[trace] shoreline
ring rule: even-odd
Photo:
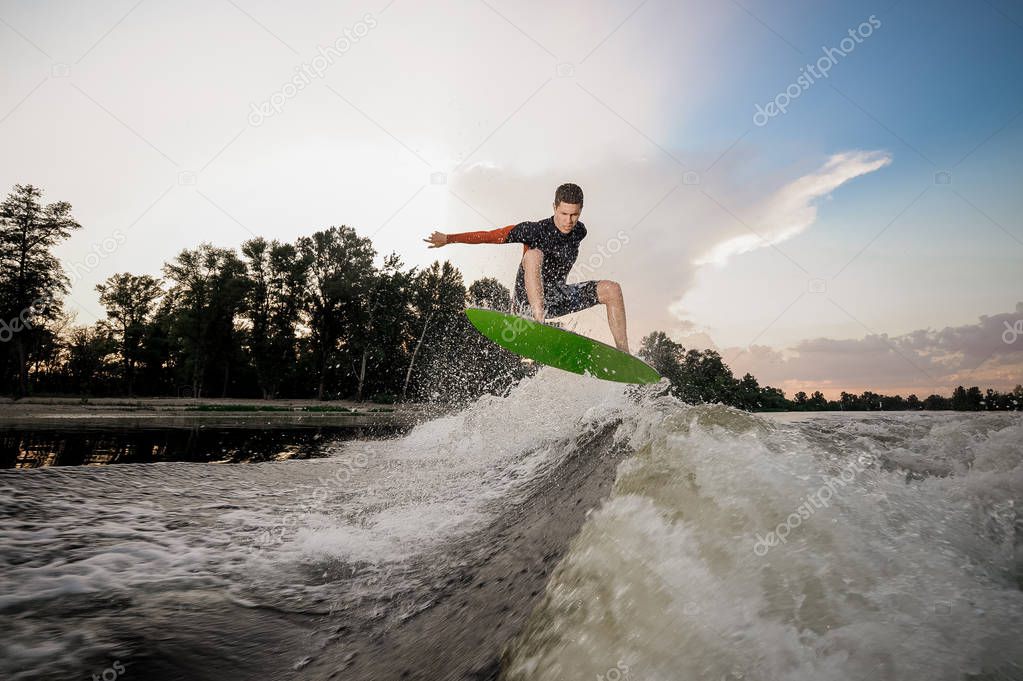
[[[220,429],[317,428],[410,427],[439,415],[446,410],[438,406],[420,403],[382,404],[342,400],[330,401],[308,400],[272,400],[217,398],[192,399],[172,398],[86,398],[36,397],[17,400],[5,397],[0,403],[0,430],[50,430],[115,429],[119,430],[216,428]]]

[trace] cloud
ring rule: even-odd
[[[874,334],[857,339],[816,338],[805,340],[790,348],[779,350],[763,346],[754,346],[747,350],[736,348],[726,349],[723,354],[737,373],[751,372],[763,383],[778,385],[791,391],[821,389],[832,395],[840,390],[859,392],[865,389],[884,391],[906,391],[947,393],[959,384],[1008,389],[1023,381],[1023,333],[1017,335],[1016,330],[1023,328],[1023,301],[1011,312],[979,317],[978,323],[946,327],[939,330],[924,329],[897,336]]]
[[[710,263],[722,263],[730,256],[787,240],[811,227],[817,217],[817,201],[850,180],[888,165],[892,159],[886,152],[856,150],[831,155],[815,171],[789,180],[776,189],[751,189],[743,178],[751,160],[746,150],[721,160],[699,185],[685,184],[678,165],[666,157],[631,154],[612,143],[605,149],[589,148],[590,159],[570,157],[565,166],[524,172],[517,165],[483,160],[469,164],[450,179],[455,197],[452,223],[475,229],[482,222],[497,226],[548,216],[554,188],[560,181],[575,181],[582,185],[587,197],[582,219],[590,233],[582,245],[576,268],[582,268],[589,262],[599,262],[599,267],[586,269],[585,278],[619,280],[626,294],[630,327],[636,334],[661,328],[677,335],[688,331],[679,301],[695,284],[696,271]],[[470,266],[467,273],[470,279],[485,271],[510,281],[521,253],[511,248],[499,252],[464,249],[443,254],[457,259],[460,267]],[[577,330],[606,340],[610,336],[602,310],[586,312],[573,319]],[[594,131],[579,132],[585,122],[574,122],[563,130],[569,149],[581,148]],[[684,156],[698,167],[710,166],[718,151],[690,151]],[[595,257],[621,231],[628,241],[609,257]],[[736,214],[756,216],[737,220]]]
[[[851,151],[833,155],[819,170],[799,178],[786,185],[751,210],[757,217],[750,226],[756,233],[745,233],[719,242],[694,262],[698,265],[709,264],[724,265],[730,257],[783,242],[806,230],[817,220],[817,207],[815,202],[850,180],[882,168],[892,162],[889,154],[878,151]]]

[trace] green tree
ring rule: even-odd
[[[298,252],[310,262],[305,306],[306,318],[310,333],[310,342],[317,378],[317,399],[326,399],[329,376],[343,364],[343,353],[352,351],[348,343],[358,323],[368,317],[369,294],[373,286],[373,259],[375,255],[370,239],[359,237],[353,228],[343,226],[330,228],[298,240]]]
[[[457,323],[463,316],[466,298],[466,291],[461,273],[447,260],[443,264],[436,260],[431,266],[418,273],[413,300],[417,331],[417,339],[412,352],[401,393],[402,399],[406,399],[418,356],[424,354],[422,364],[426,367],[419,375],[419,395],[432,399],[442,394],[442,390],[453,386],[450,379],[455,373],[452,366],[458,349],[452,340],[460,335],[465,338],[465,327],[459,329]]]
[[[882,395],[880,397],[881,407],[883,410],[890,411],[904,410],[907,408],[906,401],[899,395],[892,396]]]
[[[870,411],[875,410],[880,410],[882,406],[880,395],[870,391],[864,391],[856,400],[858,409]]]
[[[775,411],[787,410],[791,404],[785,397],[784,392],[780,389],[766,385],[761,391],[760,400],[761,409]]]
[[[72,388],[79,394],[88,395],[93,394],[97,386],[103,382],[109,362],[108,358],[117,351],[117,343],[111,335],[108,327],[98,324],[93,326],[81,326],[70,329],[67,344],[67,369]]]
[[[263,398],[272,399],[277,396],[282,382],[296,364],[297,332],[306,298],[311,255],[301,254],[295,246],[274,241],[269,243],[262,237],[244,242],[241,250],[246,262],[249,284],[246,289],[243,313],[249,323],[247,343]]]
[[[814,410],[824,410],[828,408],[828,402],[823,393],[819,391],[814,391],[808,401],[808,406]]]
[[[975,386],[966,389],[962,386],[958,386],[953,392],[951,400],[951,409],[961,411],[975,411],[983,408],[982,402],[983,398],[980,388]]]
[[[932,394],[923,400],[923,408],[927,410],[945,410],[952,409],[951,400],[936,394]]]
[[[685,348],[680,344],[674,341],[662,331],[655,331],[642,338],[638,355],[658,371],[661,376],[668,379],[671,387],[671,393],[680,399],[684,399],[683,392],[684,380],[682,362],[685,355]]]
[[[459,321],[459,326],[465,337],[464,343],[465,351],[460,354],[460,364],[468,389],[466,398],[475,398],[484,393],[503,394],[515,383],[538,370],[540,365],[533,363],[525,364],[520,357],[487,339],[462,317]],[[495,278],[487,277],[476,281],[467,289],[467,306],[507,311],[511,309],[511,292]]]
[[[737,407],[748,410],[754,410],[761,406],[761,399],[762,391],[756,378],[751,373],[746,373],[739,381],[735,390],[736,402]]]
[[[194,250],[184,250],[171,262],[164,265],[165,276],[173,283],[169,291],[169,298],[173,303],[171,319],[172,342],[178,346],[184,372],[191,384],[192,395],[202,397],[209,371],[216,367],[223,372],[221,394],[226,395],[229,386],[230,370],[236,346],[235,319],[242,306],[247,284],[245,277],[245,267],[233,250],[219,248],[205,242]]]
[[[979,387],[973,386],[968,389],[966,394],[967,404],[967,410],[976,411],[983,409],[983,396]]]
[[[367,392],[384,401],[393,401],[400,389],[402,376],[408,363],[414,336],[413,288],[417,277],[416,268],[406,271],[399,256],[394,252],[385,257],[382,269],[373,273],[365,313],[365,321],[353,338],[353,348],[358,352],[359,362],[357,377],[356,399],[361,401]]]
[[[508,311],[511,307],[511,292],[494,277],[487,277],[475,281],[467,290],[469,305],[477,307],[503,311]]]
[[[158,299],[163,295],[162,282],[158,279],[148,275],[135,276],[129,273],[122,273],[113,275],[95,288],[100,293],[100,302],[106,309],[108,324],[112,336],[118,345],[122,363],[124,384],[128,394],[133,395],[134,391],[135,369],[140,357],[140,351],[148,322]]]
[[[723,361],[719,353],[713,350],[700,351],[691,348],[685,355],[683,366],[688,382],[685,389],[687,402],[720,402],[733,405],[737,383],[731,371]]]
[[[18,397],[28,394],[28,350],[33,335],[40,327],[60,313],[62,295],[68,292],[70,283],[59,261],[52,253],[53,248],[82,226],[71,216],[71,205],[66,202],[56,202],[43,206],[40,202],[42,191],[31,184],[17,185],[0,206],[0,325],[0,340],[13,342],[13,361],[17,375],[15,393]]]

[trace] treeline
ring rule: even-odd
[[[256,238],[243,243],[240,252],[207,244],[182,251],[163,266],[163,278],[126,272],[115,274],[96,287],[107,318],[90,325],[76,325],[61,304],[71,282],[52,249],[81,226],[71,217],[69,203],[41,204],[39,188],[19,184],[0,207],[0,367],[4,392],[20,397],[30,393],[137,396],[354,398],[390,402],[400,399],[466,401],[486,391],[500,392],[536,368],[482,338],[461,314],[466,305],[509,307],[510,291],[491,277],[466,286],[460,272],[447,261],[421,269],[406,268],[396,254],[387,255],[377,267],[372,243],[347,226],[332,227],[287,243]]]
[[[1023,407],[1023,386],[1017,385],[1012,392],[1003,393],[990,389],[982,393],[979,387],[957,387],[950,398],[932,394],[922,400],[913,393],[904,399],[901,395],[889,396],[866,391],[860,395],[842,392],[839,400],[829,400],[818,390],[809,395],[802,391],[796,393],[793,399],[788,399],[782,390],[769,386],[760,386],[756,378],[748,373],[737,379],[718,353],[712,350],[687,350],[662,332],[654,332],[643,339],[640,354],[671,382],[671,394],[689,403],[719,402],[750,411],[798,411],[951,410],[970,411],[993,410],[1017,410]]]
[[[372,243],[347,226],[331,227],[288,243],[255,238],[243,243],[239,251],[206,243],[182,251],[162,267],[162,277],[124,272],[112,275],[96,287],[106,318],[89,325],[78,325],[62,306],[71,282],[53,249],[80,227],[66,202],[43,205],[38,187],[17,184],[0,209],[0,392],[18,397],[33,393],[112,396],[246,397],[439,401],[458,405],[487,392],[500,394],[538,367],[487,341],[470,326],[463,313],[466,305],[508,310],[511,292],[494,278],[484,278],[466,286],[458,269],[444,261],[422,269],[406,267],[395,253],[386,256],[378,266]],[[737,379],[715,350],[686,350],[659,331],[643,338],[640,354],[670,380],[670,391],[686,402],[722,402],[745,410],[930,409],[1018,409],[1023,396],[1021,387],[1009,394],[958,388],[952,397],[890,397],[868,392],[828,402],[820,392],[796,394],[793,400],[749,374]],[[103,257],[113,257],[121,239],[108,239],[103,246]],[[73,273],[99,265],[88,258]]]

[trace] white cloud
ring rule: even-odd
[[[705,254],[696,259],[695,265],[712,264],[723,265],[733,256],[780,243],[808,229],[817,220],[817,207],[815,202],[829,194],[847,181],[882,168],[891,162],[891,157],[887,153],[876,151],[852,151],[833,155],[819,170],[794,180],[752,208],[749,212],[756,216],[749,225],[757,234],[746,233],[718,242]]]

